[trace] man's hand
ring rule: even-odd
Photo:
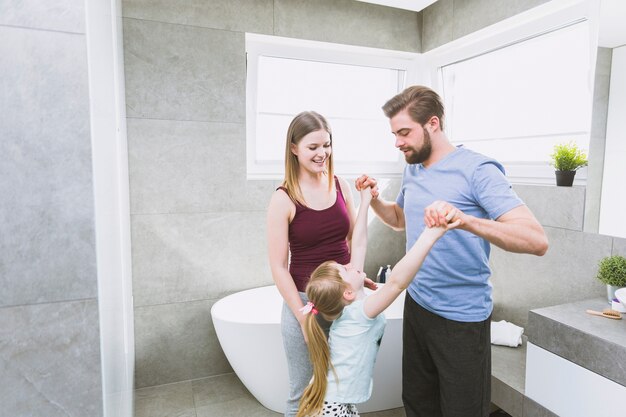
[[[449,223],[455,223],[458,219],[459,224],[455,226],[461,228],[466,223],[467,217],[463,212],[459,210],[448,202],[437,200],[425,208],[424,218],[424,222],[427,227],[435,227],[447,225]],[[453,218],[447,219],[448,214],[454,212]]]
[[[456,216],[458,212],[457,208],[452,208],[446,215],[444,218],[446,222],[441,225],[434,226],[425,228],[423,233],[428,235],[432,237],[436,240],[443,236],[447,231],[458,227],[461,222],[460,219],[453,220]]]
[[[365,174],[363,174],[355,180],[355,186],[358,191],[360,191],[366,188],[370,187],[370,192],[373,200],[379,196],[379,192],[376,179]]]

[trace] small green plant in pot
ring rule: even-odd
[[[599,280],[607,286],[607,296],[609,303],[615,296],[615,291],[620,288],[626,287],[626,258],[619,255],[613,255],[601,259],[598,266],[597,279]]]
[[[550,156],[551,160],[550,164],[554,166],[556,178],[557,186],[572,186],[576,170],[580,169],[588,164],[587,155],[573,142],[562,144],[558,144],[554,146],[553,152]]]

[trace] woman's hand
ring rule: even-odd
[[[375,291],[376,289],[377,291],[378,287],[377,283],[372,280],[371,279],[366,277],[364,281],[364,285],[365,287]]]
[[[370,188],[370,192],[372,199],[377,199],[379,192],[376,179],[365,174],[363,174],[355,180],[355,186],[358,191],[362,191],[363,189]]]

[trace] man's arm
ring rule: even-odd
[[[404,210],[395,202],[390,202],[380,198],[376,179],[367,175],[361,175],[355,182],[355,186],[357,190],[361,190],[370,186],[372,199],[371,204],[370,204],[375,214],[388,226],[397,231],[403,231],[405,226]]]
[[[512,209],[494,220],[479,218],[465,214],[458,210],[452,221],[461,220],[458,228],[472,233],[509,252],[533,254],[539,256],[544,255],[548,248],[548,240],[543,228],[526,205],[522,205]],[[425,224],[430,227],[442,225],[446,222],[445,214],[455,208],[451,204],[441,201],[436,201],[425,209]]]
[[[395,202],[389,202],[379,197],[371,201],[371,206],[374,212],[380,219],[384,223],[388,226],[397,231],[401,231],[405,229],[405,221],[403,209]]]

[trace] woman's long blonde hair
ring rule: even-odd
[[[305,390],[301,398],[299,408],[296,417],[315,416],[322,410],[327,387],[327,375],[330,368],[334,371],[331,362],[329,344],[326,335],[319,324],[315,314],[309,313],[305,319],[304,330],[307,336],[310,359],[313,366],[313,376],[312,380]],[[325,320],[332,321],[340,316],[346,304],[343,297],[344,293],[348,288],[346,283],[340,276],[337,263],[333,261],[326,261],[313,271],[306,289],[307,298],[313,303],[316,310]]]
[[[328,123],[324,117],[318,113],[313,111],[306,111],[300,113],[294,117],[290,124],[287,132],[285,152],[285,177],[282,185],[286,188],[288,194],[293,201],[301,205],[306,206],[304,198],[298,181],[299,165],[297,156],[293,154],[291,146],[296,145],[308,134],[320,130],[324,130],[329,133],[332,147],[332,132]],[[326,171],[329,190],[332,189],[334,177],[333,158],[332,151],[326,162]]]

